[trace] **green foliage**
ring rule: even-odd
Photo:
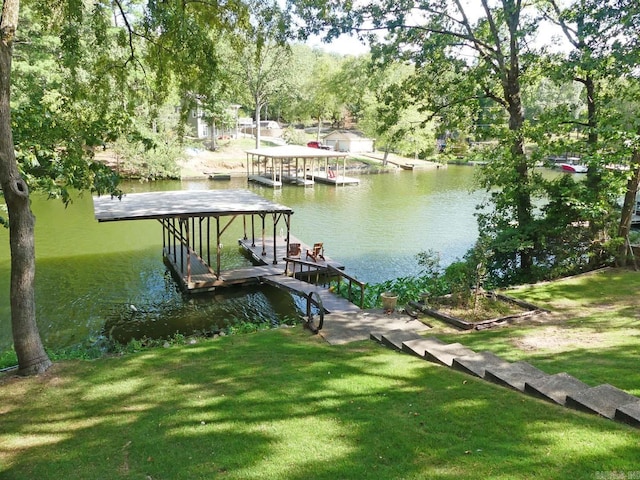
[[[136,139],[132,137],[120,139],[111,146],[118,159],[118,170],[122,175],[147,180],[174,178],[179,178],[180,171],[176,162],[184,156],[184,146],[175,133],[167,132],[161,134],[152,134],[148,137]]]
[[[71,190],[89,190],[101,193],[117,193],[117,177],[104,166],[91,160],[93,149],[115,138],[128,129],[134,89],[125,88],[128,71],[114,67],[123,65],[126,54],[117,45],[117,29],[107,27],[110,22],[110,12],[100,8],[85,10],[83,4],[75,4],[63,15],[64,19],[57,17],[60,12],[44,8],[30,8],[28,2],[21,12],[21,25],[18,31],[19,38],[15,49],[12,80],[12,126],[17,157],[20,169],[32,189],[40,189],[68,203]],[[113,95],[114,90],[120,92],[117,97]]]
[[[17,355],[14,349],[6,350],[0,352],[0,369],[4,369],[13,367],[18,365]]]
[[[468,253],[464,260],[458,260],[443,269],[440,264],[439,254],[432,250],[420,252],[416,257],[418,263],[422,268],[420,275],[414,276],[402,277],[367,286],[365,298],[365,308],[375,308],[381,305],[380,295],[384,292],[392,292],[398,295],[398,305],[405,305],[409,302],[423,300],[430,301],[446,295],[451,295],[457,305],[466,305],[470,299],[475,288],[483,285],[485,277],[484,264],[480,261],[476,249]],[[339,293],[348,298],[346,288],[344,284]]]
[[[290,126],[285,129],[283,134],[283,138],[285,139],[288,144],[297,145],[306,145],[307,141],[307,138],[304,132],[293,127],[294,126]]]

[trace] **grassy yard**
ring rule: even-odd
[[[619,423],[556,406],[380,346],[370,341],[335,347],[297,327],[203,341],[194,345],[149,350],[121,357],[57,363],[48,373],[36,378],[0,377],[0,478],[15,479],[276,479],[597,479],[640,478],[640,431]],[[557,311],[534,326],[525,324],[492,331],[440,335],[479,350],[488,349],[511,360],[526,359],[547,372],[567,371],[589,384],[610,383],[639,396],[638,353],[640,349],[637,291],[640,273],[615,271],[509,292]]]

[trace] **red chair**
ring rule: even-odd
[[[301,244],[299,243],[290,243],[287,255],[289,257],[300,257],[301,253]]]
[[[323,255],[324,252],[323,247],[323,243],[315,243],[312,249],[312,250],[307,249],[306,256],[308,258],[312,258],[314,262],[318,262],[317,261],[318,256],[320,259],[325,260],[325,257]]]

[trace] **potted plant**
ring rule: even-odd
[[[380,297],[382,302],[382,306],[385,313],[392,313],[395,309],[397,301],[398,295],[393,292],[387,291],[382,293],[381,293]]]

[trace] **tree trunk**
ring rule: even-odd
[[[590,154],[596,151],[598,147],[598,133],[597,129],[598,125],[597,110],[596,85],[591,72],[588,72],[584,79],[579,80],[584,85],[586,92],[587,114],[588,132],[587,143]],[[592,165],[588,170],[586,176],[586,184],[597,200],[599,198],[602,188],[602,172],[596,165]],[[597,219],[593,219],[591,230],[594,238],[598,231],[601,231],[603,227],[602,222],[598,222]]]
[[[19,0],[4,0],[0,25],[0,183],[3,191],[8,211],[10,236],[11,270],[10,295],[12,330],[14,346],[18,359],[20,374],[27,375],[42,373],[52,365],[44,349],[37,326],[34,288],[35,270],[35,247],[34,234],[35,218],[31,212],[28,187],[19,174],[15,155],[11,128],[10,105],[10,75],[12,60],[12,47],[18,19]]]
[[[595,148],[598,142],[598,138],[597,125],[598,127],[597,110],[596,87],[592,74],[589,72],[583,82],[586,89],[587,98],[588,130],[589,128],[587,142],[590,147]]]
[[[622,209],[620,222],[617,236],[624,239],[624,244],[620,246],[618,254],[618,264],[621,266],[626,266],[628,257],[627,254],[627,241],[631,226],[632,217],[636,209],[636,201],[638,190],[640,183],[640,150],[635,149],[632,156],[631,166],[632,176],[628,179],[626,192]]]
[[[257,96],[255,99],[255,117],[256,125],[255,129],[256,149],[260,148],[261,142],[261,131],[260,126],[261,104]]]
[[[216,124],[215,120],[212,120],[211,125],[211,150],[216,152],[217,148],[217,139]]]
[[[514,196],[517,227],[526,241],[532,241],[530,232],[533,219],[531,193],[531,181],[528,163],[525,153],[525,142],[522,130],[525,118],[522,102],[520,81],[521,77],[518,41],[519,23],[521,10],[519,4],[504,1],[505,9],[505,20],[509,29],[509,48],[508,63],[505,62],[501,75],[505,101],[509,117],[509,129],[513,134],[511,153],[517,175]],[[530,278],[533,266],[533,256],[530,248],[523,248],[518,252],[521,272],[525,278]],[[500,40],[496,39],[496,44],[500,45]],[[483,4],[486,8],[487,2],[483,0]]]
[[[387,165],[388,161],[388,156],[390,152],[391,146],[392,145],[388,142],[385,147],[384,156],[383,155],[382,165],[385,166]]]
[[[516,221],[519,229],[528,231],[532,220],[532,205],[530,189],[530,173],[525,152],[525,144],[522,129],[524,122],[524,110],[522,105],[519,78],[519,70],[516,63],[508,72],[506,85],[504,86],[509,116],[509,128],[514,134],[511,147],[511,154],[514,161],[517,178],[517,185],[514,191],[516,212]],[[519,253],[521,270],[524,276],[528,278],[532,272],[533,260],[530,249],[522,249]]]

